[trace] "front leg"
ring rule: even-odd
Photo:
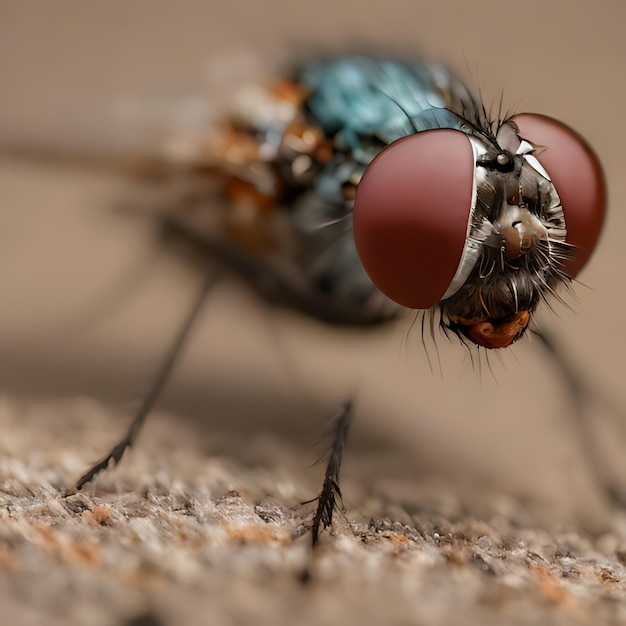
[[[312,543],[314,548],[318,543],[319,535],[322,530],[331,526],[334,511],[341,498],[341,492],[339,484],[342,455],[346,442],[348,429],[350,424],[352,409],[352,401],[347,401],[335,418],[335,428],[332,445],[329,451],[322,489],[317,499],[317,509],[313,521],[312,530]]]

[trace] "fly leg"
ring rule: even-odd
[[[339,484],[343,451],[346,444],[347,434],[351,420],[352,406],[352,401],[347,401],[334,419],[335,425],[332,444],[329,451],[322,489],[317,499],[317,509],[314,517],[311,531],[313,548],[317,545],[321,531],[331,526],[334,511],[341,499],[341,492]]]
[[[208,293],[217,280],[219,270],[213,270],[206,277],[196,299],[167,355],[160,368],[147,396],[132,421],[124,437],[112,448],[110,452],[80,477],[71,493],[77,492],[90,482],[112,462],[116,465],[120,462],[126,450],[135,443],[142,426],[166,384],[175,363]]]
[[[532,332],[540,339],[543,346],[561,374],[566,385],[573,409],[572,414],[585,456],[594,479],[612,503],[621,507],[626,507],[626,501],[622,495],[620,490],[609,476],[604,458],[596,443],[593,426],[589,418],[589,405],[597,400],[597,394],[583,377],[578,369],[572,366],[571,362],[561,350],[550,333],[536,330]]]

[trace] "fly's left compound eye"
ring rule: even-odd
[[[418,133],[396,141],[376,156],[365,171],[357,189],[353,215],[355,244],[363,266],[374,284],[389,298],[406,307],[426,310],[438,303],[447,290],[457,270],[465,244],[472,203],[474,168],[474,156],[470,141],[464,133],[450,129],[437,129]]]
[[[606,194],[603,172],[598,159],[591,147],[574,131],[555,119],[537,114],[518,114],[511,119],[519,129],[519,135],[538,147],[537,158],[550,177],[559,196],[563,210],[567,232],[566,242],[573,246],[570,252],[570,257],[562,262],[563,270],[572,278],[576,276],[590,257],[597,243],[605,215]]]

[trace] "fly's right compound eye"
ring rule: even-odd
[[[605,215],[606,195],[603,171],[598,159],[594,152],[584,139],[569,127],[559,121],[544,115],[523,113],[515,116],[510,120],[517,126],[520,136],[534,144],[538,149],[537,158],[549,175],[559,196],[563,210],[567,233],[566,242],[572,246],[569,257],[563,261],[562,266],[567,275],[574,278],[586,263],[596,246],[602,227]]]
[[[469,139],[463,132],[450,129],[436,129],[415,134],[397,141],[378,154],[365,170],[357,189],[353,216],[355,245],[364,268],[377,288],[394,301],[406,307],[425,310],[438,303],[449,287],[461,260],[467,234],[473,195],[475,159]]]

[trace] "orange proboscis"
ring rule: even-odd
[[[527,327],[530,320],[530,311],[522,311],[508,317],[503,321],[497,323],[492,320],[475,318],[468,319],[452,316],[451,320],[455,323],[465,327],[468,336],[478,345],[491,349],[504,348],[509,346],[519,338]]]

